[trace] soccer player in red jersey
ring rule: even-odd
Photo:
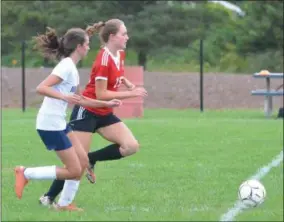
[[[116,160],[136,153],[139,149],[139,144],[129,128],[116,116],[113,113],[113,109],[105,107],[101,108],[93,108],[86,106],[75,105],[72,112],[69,124],[72,129],[75,133],[80,142],[88,154],[89,160],[89,166],[86,176],[91,183],[95,183],[94,165],[99,161]],[[94,62],[92,67],[89,81],[82,93],[83,96],[87,98],[105,100],[117,99],[122,100],[128,98],[139,97],[143,97],[147,96],[147,91],[142,87],[137,87],[124,77],[124,68],[125,54],[124,50],[129,39],[125,25],[120,19],[111,19],[106,22],[95,23],[89,31],[90,36],[95,32],[98,32],[103,46],[99,52]],[[44,205],[48,205],[52,203],[57,195],[60,193],[64,184],[64,180],[54,180],[50,190],[40,198],[40,203]],[[96,132],[103,137],[112,143],[104,148],[89,153],[92,139],[92,135]],[[125,91],[118,91],[118,87],[123,84],[129,89]]]

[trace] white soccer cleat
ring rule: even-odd
[[[48,206],[48,207],[52,206],[52,205],[54,201],[51,200],[49,196],[46,196],[44,195],[39,198],[39,203],[44,206]]]

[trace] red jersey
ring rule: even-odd
[[[97,99],[95,91],[96,91],[95,86],[95,81],[101,79],[107,81],[107,90],[113,91],[117,91],[121,83],[120,78],[124,73],[124,64],[125,54],[123,50],[118,51],[117,56],[118,57],[114,57],[106,47],[103,47],[99,52],[92,66],[91,73],[89,81],[84,90],[82,94],[87,97],[94,99]],[[106,115],[113,112],[113,108],[104,107],[100,108],[83,107],[92,112],[99,115]]]

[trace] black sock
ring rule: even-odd
[[[55,199],[63,189],[65,181],[66,180],[59,180],[55,179],[50,187],[49,191],[45,194],[46,196],[50,197],[50,198],[53,202]]]
[[[96,164],[96,161],[100,161],[113,160],[119,159],[123,157],[119,151],[120,145],[116,144],[112,144],[108,146],[96,151],[88,153],[89,161],[92,165]]]

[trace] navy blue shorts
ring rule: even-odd
[[[43,142],[48,150],[53,150],[58,151],[67,149],[71,147],[72,147],[71,141],[69,139],[67,135],[72,129],[67,125],[66,129],[61,131],[49,131],[36,129]]]

